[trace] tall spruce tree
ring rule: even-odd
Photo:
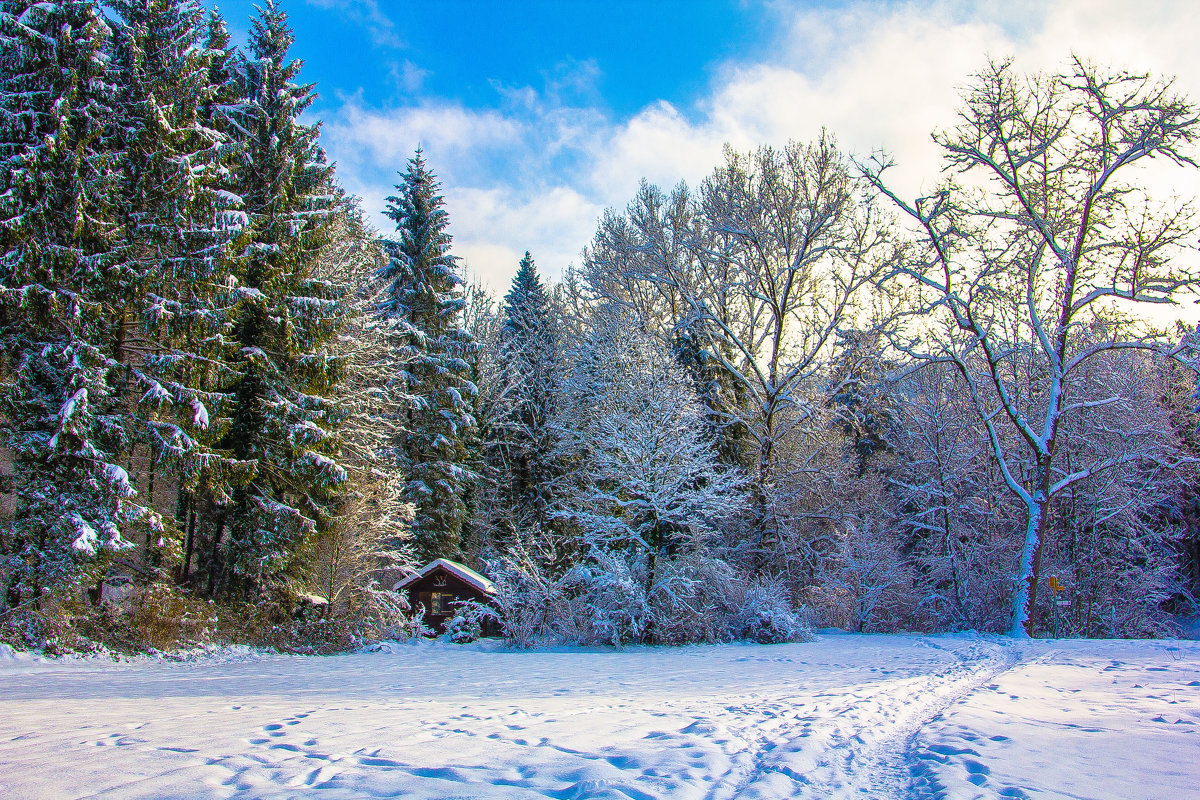
[[[225,421],[214,412],[221,403],[221,348],[230,324],[226,283],[231,243],[245,226],[240,201],[230,190],[230,144],[213,111],[226,84],[213,68],[220,50],[201,46],[206,27],[204,10],[193,0],[116,0],[112,5],[120,16],[116,52],[120,87],[116,121],[122,152],[121,208],[123,231],[118,268],[110,274],[110,296],[118,313],[110,320],[114,386],[126,418],[128,462],[135,467],[134,477],[153,503],[160,464],[170,464],[170,483],[159,477],[159,494],[173,486],[182,492],[172,536],[147,537],[148,561],[160,565],[166,547],[174,557],[184,532],[194,527],[191,498],[200,482],[223,489],[231,465],[213,447]]]
[[[749,469],[753,460],[751,435],[743,419],[747,400],[744,388],[725,365],[734,358],[734,348],[713,324],[697,314],[689,314],[677,323],[672,335],[672,357],[686,372],[702,406],[705,431],[715,446],[719,461],[743,469]],[[720,350],[720,357],[713,352]]]
[[[397,223],[397,238],[385,243],[389,258],[376,276],[385,286],[376,312],[391,331],[408,402],[406,430],[398,444],[407,477],[406,494],[415,507],[414,542],[417,557],[423,559],[458,556],[467,509],[464,497],[473,478],[467,444],[476,422],[470,410],[476,387],[468,378],[475,341],[461,326],[464,298],[456,257],[450,254],[449,220],[436,178],[417,149],[384,213]]]
[[[235,377],[227,387],[231,405],[229,434],[221,444],[238,460],[252,465],[253,478],[233,489],[231,501],[212,541],[217,554],[209,568],[211,592],[221,593],[299,589],[305,577],[302,550],[329,525],[346,472],[337,461],[341,412],[334,395],[344,366],[331,347],[347,311],[344,288],[316,277],[316,265],[327,242],[336,200],[332,186],[332,168],[319,144],[319,125],[305,125],[298,119],[315,97],[311,85],[296,84],[300,63],[286,60],[293,40],[284,11],[268,0],[251,28],[249,57],[239,67],[242,102],[233,114],[233,127],[241,132],[238,192],[248,219],[248,241],[237,264],[235,345],[228,357]]]
[[[93,3],[76,0],[55,3],[3,0],[0,4],[0,310],[3,328],[0,407],[2,444],[12,453],[15,469],[16,517],[2,543],[4,590],[9,603],[78,584],[111,553],[126,548],[125,527],[146,513],[114,455],[120,440],[120,420],[112,416],[104,334],[111,312],[107,279],[116,266],[112,253],[116,237],[114,167],[118,153],[108,135],[114,93],[106,49],[111,32]]]
[[[239,193],[243,185],[238,169],[243,160],[247,137],[235,118],[242,112],[242,57],[233,46],[223,18],[216,10],[208,13],[204,46],[208,64],[207,91],[200,104],[200,114],[206,126],[221,137],[218,178],[215,186],[218,198],[224,201],[226,226],[241,229],[241,236],[248,236],[248,222]],[[218,456],[198,462],[199,470],[182,470],[176,506],[177,525],[184,531],[183,550],[177,577],[183,583],[214,583],[220,563],[219,550],[224,528],[224,509],[228,506],[232,489],[254,465]],[[217,351],[211,359],[194,360],[191,368],[204,370],[196,377],[204,384],[210,418],[207,429],[190,433],[202,444],[202,452],[209,452],[228,442],[228,430],[233,402],[227,390],[236,384],[228,364],[234,351],[222,345],[232,337],[223,334],[202,341],[204,352],[215,346]],[[237,318],[231,307],[237,295],[237,276],[243,274],[244,242],[236,241],[226,251],[223,268],[215,274],[210,300],[214,312],[207,321],[225,320],[227,331]],[[216,450],[227,457],[228,451]]]
[[[489,442],[489,458],[499,478],[499,498],[502,508],[501,530],[510,535],[518,534],[520,529],[539,528],[550,522],[551,485],[556,473],[552,457],[554,436],[550,423],[558,396],[559,336],[549,296],[538,276],[533,257],[526,251],[505,300],[498,352],[503,386],[501,394],[507,411]]]

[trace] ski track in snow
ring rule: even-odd
[[[239,663],[56,664],[0,661],[0,798],[184,798],[366,797],[744,800],[755,798],[965,798],[1188,797],[1200,743],[1200,643],[1022,643],[974,635],[933,637],[827,635],[811,644],[513,652],[483,646],[403,645],[384,652],[324,658],[270,657]],[[1129,776],[1117,764],[1129,758],[1130,735],[1156,736],[1153,757]]]
[[[914,766],[917,737],[924,725],[1017,662],[1017,650],[1009,644],[979,642],[962,649],[944,648],[932,642],[918,641],[919,645],[946,651],[956,660],[928,674],[880,684],[868,683],[847,692],[824,692],[813,695],[813,701],[824,700],[821,726],[805,720],[792,740],[770,740],[747,780],[731,793],[712,793],[711,798],[760,796],[751,790],[757,783],[772,784],[777,791],[772,796],[803,798],[862,797],[892,800],[936,796]],[[776,775],[791,781],[790,787]]]

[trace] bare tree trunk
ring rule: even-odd
[[[1035,629],[1033,616],[1036,605],[1038,584],[1040,580],[1040,566],[1044,527],[1046,523],[1049,499],[1040,489],[1033,497],[1033,503],[1027,506],[1027,520],[1012,603],[1012,621],[1008,635],[1024,638],[1032,637]]]
[[[190,569],[194,546],[197,517],[194,503],[189,496],[187,503],[186,520],[186,537],[184,558],[180,566],[180,584],[186,584],[189,578]]]

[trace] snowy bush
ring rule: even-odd
[[[510,644],[523,648],[552,643],[623,645],[634,643],[677,645],[747,639],[762,643],[806,641],[811,639],[811,624],[792,608],[786,588],[780,583],[754,583],[724,560],[696,553],[659,563],[655,580],[647,587],[646,565],[626,560],[625,554],[596,548],[582,561],[555,579],[530,563],[509,558],[492,564],[490,573],[498,589],[495,613]]]
[[[527,648],[543,642],[551,633],[549,623],[552,616],[550,609],[555,606],[562,606],[559,587],[528,554],[515,552],[509,556],[490,562],[487,570],[496,588],[495,612],[506,639],[511,646]]]
[[[482,628],[477,624],[460,613],[456,613],[445,625],[445,632],[448,639],[455,644],[465,644],[473,642],[482,637]]]
[[[459,601],[455,606],[455,614],[446,624],[445,628],[447,636],[451,642],[458,644],[466,644],[477,640],[483,636],[489,621],[496,618],[496,610],[487,605],[474,601]]]
[[[581,604],[586,611],[587,631],[582,644],[607,644],[615,646],[641,641],[652,620],[646,593],[641,581],[622,558],[597,549],[587,564],[578,565],[565,575],[560,583],[577,606]]]
[[[166,584],[152,584],[140,588],[134,595],[133,602],[132,624],[140,641],[153,648],[164,649],[208,643],[212,641],[218,628],[218,617],[213,601],[193,599]]]
[[[731,631],[736,638],[751,640],[761,644],[812,641],[812,631],[802,617],[793,610],[786,589],[780,582],[752,584],[746,591],[741,607],[731,620]]]
[[[0,641],[20,650],[39,649],[51,657],[88,649],[86,638],[77,631],[78,615],[73,608],[55,598],[48,598],[45,602],[38,604],[29,603],[8,609],[0,615]]]
[[[358,588],[353,594],[354,605],[358,617],[362,622],[367,638],[380,639],[408,639],[422,634],[419,628],[421,609],[412,610],[403,594],[380,587],[375,581],[369,581],[366,585]]]
[[[745,590],[744,582],[729,563],[719,559],[698,554],[670,562],[663,570],[663,577],[656,585],[649,598],[653,622],[651,638],[654,643],[672,645],[721,642],[731,639],[729,619],[740,609],[738,598]]]

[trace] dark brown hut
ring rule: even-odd
[[[415,609],[419,602],[425,609],[423,620],[425,625],[440,634],[445,632],[445,625],[454,615],[454,604],[460,601],[473,600],[483,603],[491,603],[497,590],[490,580],[462,564],[448,559],[437,559],[423,567],[420,571],[401,580],[394,587],[394,591],[403,591],[411,607]]]

